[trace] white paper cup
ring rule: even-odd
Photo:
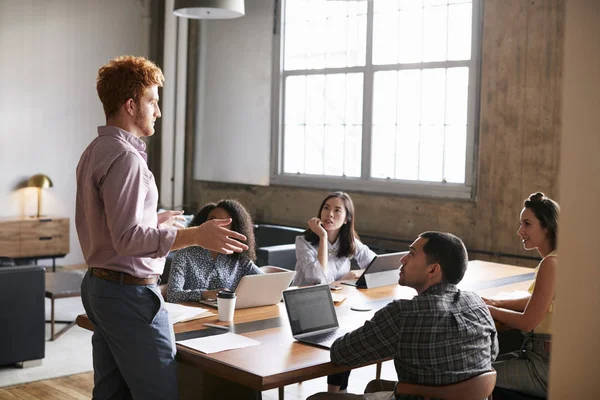
[[[236,296],[234,292],[230,292],[220,291],[217,295],[218,317],[219,321],[228,322],[232,321],[234,316],[235,306],[236,300]]]

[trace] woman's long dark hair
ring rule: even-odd
[[[353,202],[346,192],[331,192],[322,202],[316,217],[321,218],[321,212],[327,201],[331,198],[339,198],[343,200],[346,211],[346,223],[342,225],[339,235],[340,246],[337,253],[337,257],[353,257],[356,251],[355,238],[359,239],[354,227],[354,215],[355,215]],[[320,240],[317,234],[316,234],[309,228],[303,233],[303,237],[314,246],[318,246]]]
[[[524,202],[524,207],[531,210],[539,221],[542,228],[547,229],[552,249],[554,251],[557,247],[558,219],[560,208],[558,203],[544,195],[541,191],[536,193],[532,194]]]
[[[246,244],[249,248],[241,253],[233,253],[231,256],[238,258],[242,256],[252,261],[256,260],[255,244],[254,225],[251,217],[249,213],[239,201],[232,199],[224,199],[216,203],[209,203],[205,205],[199,210],[190,224],[190,226],[198,226],[207,221],[209,213],[218,207],[224,210],[232,217],[232,224],[230,229],[246,236]]]

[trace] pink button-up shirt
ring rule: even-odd
[[[153,175],[147,166],[147,156],[145,152],[145,143],[128,132],[113,126],[102,126],[98,128],[99,136],[86,148],[81,157],[76,171],[77,179],[76,212],[75,221],[80,243],[86,263],[91,267],[103,268],[126,273],[143,278],[161,274],[164,268],[165,258],[176,238],[176,229],[158,226],[157,212],[158,198],[158,191]]]

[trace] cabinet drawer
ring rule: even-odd
[[[21,257],[47,256],[52,255],[67,254],[69,251],[69,219],[52,219],[50,220],[39,220],[23,221],[21,226],[20,237],[21,241],[20,252]]]
[[[2,221],[1,225],[0,234],[0,256],[15,258],[19,258],[20,254],[20,221]]]

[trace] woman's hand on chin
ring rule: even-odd
[[[327,238],[327,231],[323,228],[322,223],[322,221],[318,218],[316,217],[312,217],[308,222],[309,229],[322,239]]]

